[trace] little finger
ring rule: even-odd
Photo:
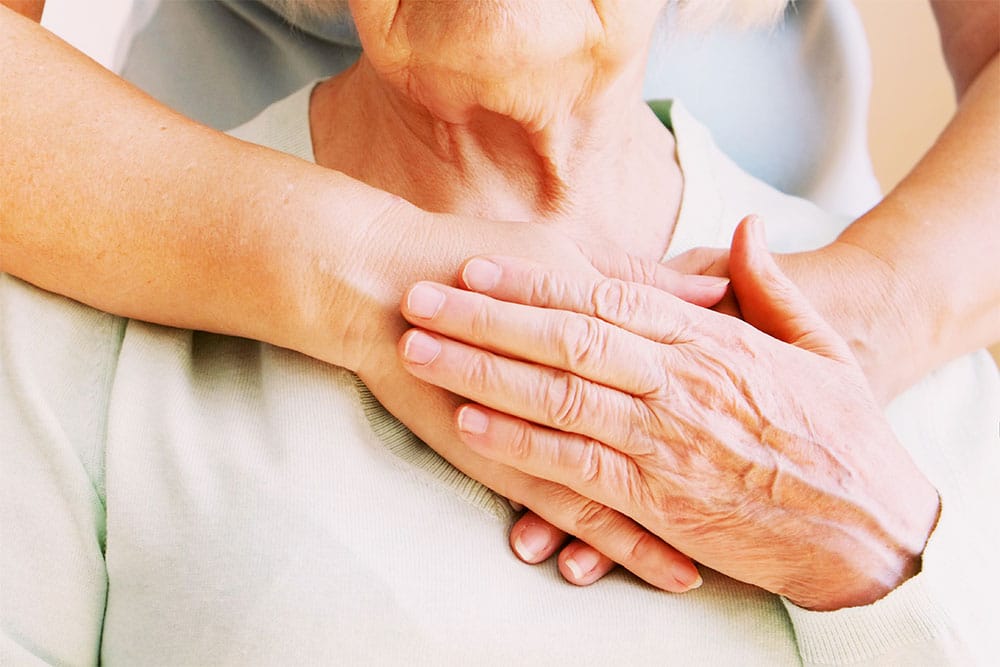
[[[564,545],[568,538],[567,533],[541,518],[529,509],[513,525],[509,534],[509,541],[512,551],[523,561],[530,564],[535,564],[545,561]]]
[[[640,578],[659,589],[671,592],[685,592],[700,585],[701,579],[696,566],[689,558],[625,515],[606,506],[582,496],[565,487],[533,477],[532,484],[520,486],[526,504],[537,508],[539,516],[575,536],[577,541],[590,546],[591,550],[621,565]],[[580,554],[579,560],[571,566],[562,562],[574,552],[560,557],[559,568],[569,582],[577,583],[573,568],[587,575],[595,574],[590,564],[596,562],[591,555]],[[592,583],[596,578],[588,581],[584,576],[581,583]],[[542,558],[537,556],[535,562],[541,562]]]

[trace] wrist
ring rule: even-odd
[[[811,578],[801,578],[801,572],[789,578],[795,584],[779,592],[801,608],[819,611],[832,611],[845,608],[866,606],[880,600],[921,571],[922,554],[940,516],[940,499],[934,487],[914,466],[908,475],[901,471],[888,484],[884,479],[874,488],[867,502],[858,502],[859,516],[852,518],[842,518],[838,521],[821,522],[820,552],[826,555],[815,564]]]
[[[908,284],[893,267],[867,248],[851,239],[842,238],[820,249],[784,256],[783,263],[789,274],[807,295],[814,306],[848,344],[878,401],[884,405],[909,386],[922,374],[923,366],[918,357],[924,346],[919,344],[923,330],[921,308]]]
[[[414,224],[428,214],[401,199],[335,174],[332,183],[329,178],[297,200],[295,213],[285,213],[284,219],[296,222],[280,226],[285,240],[274,249],[281,266],[278,284],[268,290],[276,317],[268,326],[280,339],[269,341],[356,372],[361,368],[375,341],[390,335],[402,335],[403,323],[398,313],[398,300],[405,286],[401,281],[403,272],[392,252],[398,250],[404,226]]]

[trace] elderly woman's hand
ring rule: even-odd
[[[378,262],[382,268],[363,265],[353,272],[359,284],[330,296],[336,300],[329,308],[351,308],[356,314],[354,330],[336,338],[350,342],[344,364],[356,372],[382,404],[436,451],[462,471],[506,497],[533,508],[539,515],[526,518],[511,538],[520,557],[530,563],[545,560],[564,543],[567,532],[593,546],[579,576],[573,576],[574,564],[567,551],[561,564],[572,583],[589,584],[609,570],[612,564],[605,554],[655,586],[673,592],[685,591],[700,582],[698,571],[689,559],[624,515],[580,495],[559,484],[541,480],[476,454],[462,443],[452,417],[462,400],[453,394],[419,381],[405,371],[396,354],[396,343],[407,327],[398,310],[400,296],[408,285],[428,275],[450,282],[472,249],[516,252],[561,268],[597,277],[604,275],[655,285],[695,304],[712,305],[724,295],[727,281],[685,276],[613,249],[610,245],[588,248],[549,226],[526,223],[494,223],[479,226],[453,216],[425,216],[408,220],[409,226],[399,225],[400,211],[390,211],[378,225],[383,225],[368,235],[379,248],[358,258],[360,262]],[[382,275],[380,282],[360,282],[367,275]],[[319,322],[332,320],[320,310]],[[320,338],[309,344],[323,346],[325,339]],[[401,213],[413,215],[408,206]]]
[[[894,437],[849,350],[776,267],[760,240],[750,237],[754,222],[743,222],[734,241],[731,263],[733,284],[745,318],[762,330],[730,317],[690,306],[660,291],[628,283],[557,271],[514,260],[470,261],[463,272],[465,285],[503,300],[546,306],[543,310],[425,282],[412,288],[407,303],[432,302],[427,291],[440,295],[433,311],[403,307],[408,321],[436,333],[412,330],[401,339],[400,351],[413,375],[489,406],[464,405],[456,414],[462,437],[474,452],[543,479],[551,480],[628,515],[688,555],[731,576],[764,587],[808,608],[830,609],[871,603],[920,570],[920,555],[938,514],[938,495]]]

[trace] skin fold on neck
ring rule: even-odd
[[[636,255],[656,259],[662,258],[676,220],[684,180],[676,161],[674,139],[640,97],[645,51],[635,54],[609,74],[585,56],[572,55],[542,68],[497,72],[496,60],[468,58],[457,67],[412,67],[406,76],[378,69],[380,58],[363,55],[353,67],[316,87],[310,103],[310,123],[316,162],[399,196],[424,209],[484,219],[539,222],[555,225],[576,239],[590,243],[613,243]]]

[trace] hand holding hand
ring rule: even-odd
[[[889,266],[861,246],[839,240],[819,249],[773,256],[779,267],[806,296],[812,306],[846,342],[860,365],[878,401],[884,406],[920,378],[927,370],[926,365],[915,361],[921,351],[913,332],[913,318],[918,309],[910,308],[916,295],[907,290],[908,283]],[[667,262],[666,266],[681,273],[728,277],[730,250],[703,247],[690,250]],[[714,308],[720,312],[740,316],[739,304],[731,294]],[[844,290],[845,276],[851,278],[850,290]]]
[[[572,549],[563,552],[561,567],[568,580],[580,584],[591,583],[613,567],[609,556],[652,584],[669,591],[681,592],[700,582],[699,574],[690,560],[628,518],[557,483],[541,480],[483,457],[463,446],[452,418],[462,399],[418,380],[404,370],[396,355],[396,344],[406,327],[397,307],[406,287],[422,277],[452,283],[464,258],[481,251],[514,252],[566,269],[597,277],[604,275],[650,283],[701,305],[713,305],[725,292],[726,280],[683,276],[652,262],[629,256],[608,247],[591,250],[548,227],[526,223],[474,224],[453,216],[431,216],[401,203],[399,210],[388,211],[366,236],[379,247],[357,255],[361,265],[348,272],[353,282],[330,294],[329,309],[337,314],[329,315],[320,307],[314,320],[319,322],[346,321],[351,326],[340,335],[310,338],[302,351],[333,361],[356,371],[383,405],[454,466],[508,498],[534,508],[539,513],[521,524],[513,539],[520,557],[531,562],[545,560],[562,545],[568,532],[594,545],[575,563]],[[338,350],[324,348],[330,338],[345,344]],[[317,330],[315,324],[303,331]]]
[[[736,319],[690,306],[656,289],[582,274],[548,269],[519,260],[469,261],[462,275],[467,286],[505,301],[440,285],[418,284],[407,302],[432,300],[416,293],[431,290],[440,294],[436,310],[403,309],[408,321],[426,329],[407,332],[399,346],[411,374],[487,405],[461,407],[456,416],[464,441],[479,455],[565,486],[629,516],[693,558],[734,577],[784,595],[804,607],[828,609],[865,604],[879,598],[919,570],[920,554],[938,514],[938,496],[894,437],[849,350],[779,270],[745,221],[735,237],[729,269],[744,317],[760,331]]]

